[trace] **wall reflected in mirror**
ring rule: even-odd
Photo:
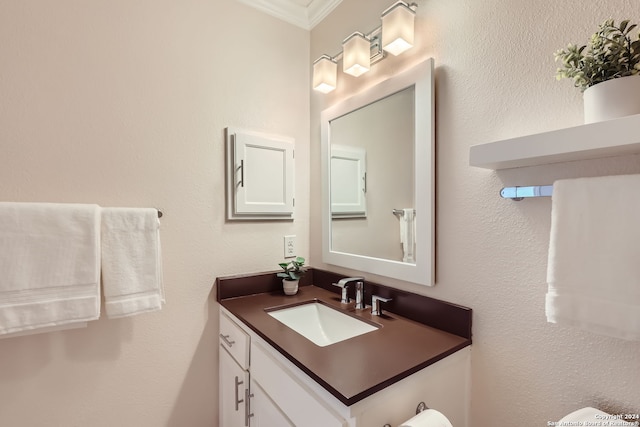
[[[414,109],[416,87],[412,86],[330,121],[331,179],[330,197],[332,210],[331,231],[331,250],[370,257],[403,262],[414,262],[414,243],[412,222],[413,218],[402,216],[405,210],[413,211],[415,207],[414,139],[415,118]]]

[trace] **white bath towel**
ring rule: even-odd
[[[95,205],[40,203],[20,203],[0,202],[0,335],[31,332],[82,323],[99,318],[100,311],[100,291],[99,287],[100,267],[100,208]]]
[[[164,299],[159,231],[159,222],[157,210],[149,208],[102,208],[102,278],[106,313],[109,318],[123,317],[161,309]]]
[[[399,219],[400,223],[400,239],[403,251],[403,262],[411,263],[415,263],[415,209],[411,208],[402,209],[402,214]]]
[[[597,177],[557,181],[554,185],[552,208],[552,218],[547,277],[546,314],[549,322],[574,326],[600,334],[631,340],[640,340],[640,175]]]

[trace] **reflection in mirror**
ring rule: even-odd
[[[394,209],[414,209],[414,178],[413,163],[414,141],[414,113],[413,109],[415,88],[412,86],[330,121],[331,134],[330,149],[332,154],[331,165],[331,185],[330,194],[333,212],[331,227],[331,249],[335,251],[398,261],[406,260],[403,242],[414,241],[413,236],[406,235],[414,229],[406,227],[406,217],[394,214]],[[339,159],[348,158],[350,153],[346,147],[359,154],[364,164],[361,168],[352,167],[348,170],[366,170],[366,174],[344,174],[344,163],[356,165],[358,161],[336,160],[336,151],[342,155]],[[347,218],[336,214],[335,206],[343,208],[348,200],[361,201],[357,210],[365,214],[358,215],[356,211]],[[412,246],[405,251],[415,252]]]
[[[345,218],[366,217],[366,179],[367,175],[366,166],[366,148],[353,146],[341,145],[332,143],[330,148],[331,156],[330,164],[331,170],[331,211],[334,218]]]
[[[434,127],[433,60],[429,59],[323,111],[321,119],[323,177],[323,262],[433,286],[433,273]]]

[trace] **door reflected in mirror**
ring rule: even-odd
[[[434,134],[433,60],[429,59],[403,72],[396,75],[323,111],[321,117],[322,174],[323,192],[323,262],[430,286],[434,284]]]
[[[403,215],[405,209],[413,210],[415,206],[414,193],[414,105],[415,87],[412,86],[330,121],[331,179],[330,193],[332,209],[331,234],[331,250],[376,258],[407,262],[415,262],[411,254],[415,254],[413,228],[405,223],[413,217]]]

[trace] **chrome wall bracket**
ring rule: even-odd
[[[523,198],[540,197],[548,197],[552,196],[553,190],[553,185],[545,185],[543,186],[527,186],[507,187],[503,188],[500,192],[501,197],[511,199],[515,201],[523,200]]]

